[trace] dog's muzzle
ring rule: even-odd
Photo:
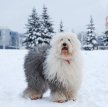
[[[62,46],[62,51],[64,52],[68,52],[68,45],[65,43],[63,43]]]

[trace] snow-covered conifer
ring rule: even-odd
[[[86,48],[84,49],[90,49],[91,50],[96,48],[94,47],[97,47],[96,35],[95,30],[94,24],[92,16],[90,18],[90,24],[87,25],[87,31],[85,41],[85,46]]]
[[[64,32],[63,27],[63,22],[61,20],[60,25],[59,33],[60,32]]]
[[[46,44],[49,44],[50,43],[50,39],[51,39],[54,33],[54,31],[52,21],[50,21],[50,18],[47,12],[47,7],[43,6],[43,12],[41,16],[41,34],[42,42]]]
[[[37,45],[38,43],[38,39],[41,35],[40,34],[40,25],[41,27],[40,19],[37,13],[35,8],[33,8],[32,13],[29,17],[28,20],[28,24],[26,24],[26,28],[27,30],[25,34],[26,36],[24,43],[26,46],[26,48],[32,48],[32,47]]]

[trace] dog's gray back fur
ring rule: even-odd
[[[48,45],[44,45],[46,46],[42,46],[38,47],[40,46],[34,48],[30,50],[28,54],[26,55],[24,65],[26,80],[28,84],[28,88],[37,91],[35,92],[44,93],[48,87],[48,85],[45,79],[44,80],[43,69],[43,64],[45,60],[47,52],[47,51],[49,47]]]

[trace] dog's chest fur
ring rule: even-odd
[[[80,74],[78,68],[78,62],[77,64],[75,59],[72,60],[68,63],[69,62],[61,59],[54,58],[52,59],[54,60],[50,61],[52,58],[50,59],[48,59],[47,63],[48,61],[48,69],[45,73],[47,79],[52,80],[54,80],[56,76],[57,81],[58,81],[63,84],[64,87],[72,87],[76,84],[77,84],[79,80],[77,79],[80,79]]]

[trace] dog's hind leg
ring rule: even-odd
[[[45,50],[46,48],[43,47],[39,48],[37,47],[33,49],[29,51],[30,52],[26,55],[24,63],[24,69],[27,85],[28,85],[23,94],[25,97],[28,97],[32,99],[32,100],[41,98],[42,97],[44,92],[47,90],[48,86],[47,82],[45,81],[43,71],[44,71],[43,68],[43,64],[45,60],[45,55],[46,57]]]
[[[48,86],[46,82],[40,82],[40,84],[36,83],[38,82],[36,80],[35,85],[34,87],[32,83],[29,87],[29,84],[28,87],[24,90],[23,95],[23,97],[27,98],[31,98],[29,99],[34,100],[42,98],[45,91],[47,90]]]
[[[40,93],[33,89],[27,87],[24,91],[23,93],[23,97],[28,98],[32,99],[30,100],[35,100],[41,98],[42,98],[42,93]]]

